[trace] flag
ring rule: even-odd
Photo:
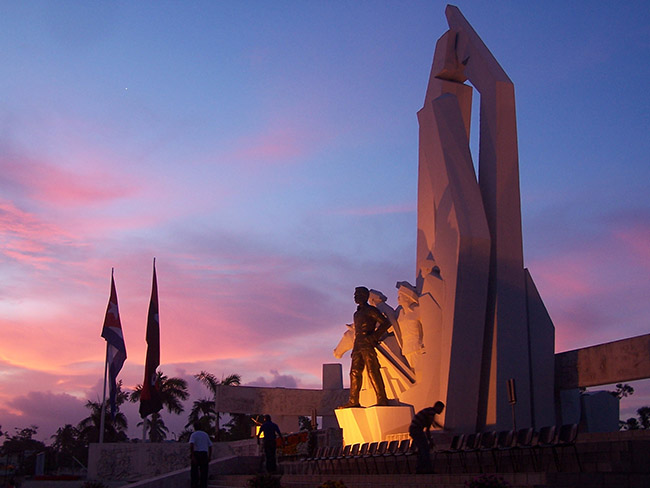
[[[152,413],[155,413],[161,410],[162,406],[159,393],[159,384],[156,370],[160,363],[160,337],[157,284],[155,265],[155,258],[154,261],[152,290],[148,314],[146,336],[147,348],[144,378],[141,393],[139,412],[143,419]]]
[[[111,414],[114,419],[116,410],[117,378],[118,374],[122,368],[127,356],[119,312],[117,295],[112,270],[111,279],[111,290],[101,335],[107,341],[107,360],[109,371],[109,383]]]

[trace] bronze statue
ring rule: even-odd
[[[391,322],[375,307],[368,304],[369,290],[365,287],[356,287],[354,295],[354,299],[358,306],[354,316],[354,344],[351,357],[350,380],[350,393],[348,403],[339,408],[347,408],[360,407],[359,396],[362,384],[362,374],[365,367],[367,369],[371,384],[376,394],[378,406],[388,405],[388,402],[377,356],[375,349],[381,338],[391,326]]]

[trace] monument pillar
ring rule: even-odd
[[[536,416],[553,411],[553,395],[548,394],[553,374],[554,329],[530,276],[524,269],[521,218],[515,97],[513,83],[456,6],[447,6],[446,15],[450,29],[438,40],[423,108],[418,113],[420,128],[420,149],[418,183],[417,285],[419,292],[426,351],[434,356],[427,359],[428,386],[417,385],[403,397],[415,400],[416,409],[440,400],[448,404],[444,415],[445,429],[502,428],[512,427],[512,408],[508,401],[507,381],[514,378],[517,392],[516,417],[519,426],[534,425]],[[479,159],[477,179],[469,149],[469,136],[473,87],[464,82],[468,81],[480,93]],[[438,271],[438,297],[427,290],[427,282],[434,283],[429,270],[434,266]]]
[[[487,429],[503,430],[514,427],[507,385],[514,379],[517,397],[515,408],[517,428],[554,424],[554,328],[531,276],[524,267],[523,256],[515,98],[513,83],[456,6],[447,6],[446,15],[450,29],[437,42],[423,107],[418,113],[419,141],[416,272],[419,316],[422,332],[422,347],[410,364],[416,378],[398,396],[400,407],[380,407],[401,415],[397,408],[411,405],[416,412],[441,400],[447,405],[439,419],[445,430],[463,432]],[[389,422],[387,411],[376,412],[381,429],[372,428],[371,412],[336,412],[347,441],[352,430],[372,432],[372,436],[388,435],[384,427],[406,422]],[[469,145],[473,88],[480,93],[479,155],[477,178]]]

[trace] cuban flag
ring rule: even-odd
[[[122,368],[127,356],[124,338],[120,320],[117,295],[112,270],[111,279],[111,291],[101,335],[107,341],[107,360],[109,372],[109,382],[111,413],[113,419],[116,413],[117,376]]]

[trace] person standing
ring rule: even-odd
[[[278,426],[278,425],[271,421],[271,416],[267,414],[264,417],[264,421],[260,427],[257,437],[259,442],[260,437],[263,436],[263,446],[265,455],[267,472],[272,473],[277,472],[276,453],[276,433],[284,443],[284,439]]]
[[[413,418],[409,428],[409,434],[418,449],[416,471],[417,474],[424,474],[433,472],[430,461],[430,448],[433,444],[430,431],[432,425],[438,427],[442,427],[435,419],[436,415],[441,414],[445,406],[443,402],[439,401],[432,407],[426,408],[418,412]]]
[[[212,442],[207,433],[202,430],[199,423],[194,423],[194,430],[189,439],[191,456],[191,488],[207,488],[208,484],[208,478],[209,464],[212,454]]]

